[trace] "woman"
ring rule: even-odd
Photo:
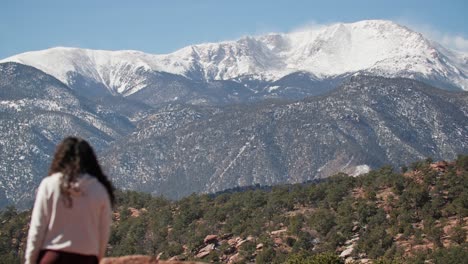
[[[110,182],[102,172],[92,148],[85,140],[74,137],[68,137],[58,145],[47,177],[43,179],[38,189],[31,220],[26,251],[26,263],[97,263],[104,256],[109,236],[111,220],[111,207],[114,201],[113,188]]]

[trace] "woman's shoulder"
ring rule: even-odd
[[[95,192],[102,193],[106,193],[106,191],[105,187],[101,184],[97,178],[89,174],[83,174],[81,175],[80,176],[80,185],[87,189],[89,189]]]
[[[56,193],[59,192],[60,178],[62,177],[61,173],[55,173],[53,174],[48,176],[42,179],[37,189],[36,188],[36,193],[42,195],[40,196],[49,197],[52,193]]]
[[[55,173],[54,173],[45,178],[44,180],[46,180],[46,179],[53,182],[57,182],[61,180],[60,179],[64,176],[63,175],[61,172],[57,172]]]
[[[40,187],[49,187],[54,186],[59,183],[62,176],[62,173],[58,172],[50,175],[42,179],[41,184],[40,182]]]

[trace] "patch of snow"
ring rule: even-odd
[[[18,112],[21,111],[22,111],[22,109],[25,105],[26,104],[24,100],[15,100],[17,101],[9,100],[3,100],[1,101],[0,102],[0,107],[9,108],[13,109]]]
[[[237,154],[222,171],[218,176],[216,171],[212,178],[214,179],[222,179],[225,173],[235,164],[238,159],[245,151],[248,147],[251,147],[252,142],[255,138],[255,135],[252,135],[244,145],[240,148],[238,153]],[[211,180],[207,182],[211,182],[211,185],[214,185],[216,181]],[[241,185],[240,183],[239,181],[239,185]]]
[[[268,92],[271,93],[273,91],[278,90],[276,89],[280,88],[280,86],[269,86],[268,88]]]
[[[352,176],[360,176],[358,175],[369,173],[371,169],[368,165],[362,164],[364,165],[360,165],[356,166],[356,167],[354,171],[351,175]]]

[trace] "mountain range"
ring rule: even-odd
[[[454,157],[468,150],[468,93],[443,91],[413,80],[363,76],[358,76],[350,79],[328,94],[289,103],[277,102],[226,107],[220,109],[195,106],[169,106],[148,117],[132,135],[114,144],[104,152],[104,161],[118,185],[179,199],[194,192],[218,192],[233,186],[264,185],[304,182],[342,172],[357,175],[388,164],[398,168],[408,162],[429,157],[439,160],[445,157]]]
[[[192,80],[201,80],[205,81],[250,79],[276,81],[292,73],[301,72],[309,73],[318,80],[333,78],[337,76],[362,72],[388,77],[405,77],[422,79],[468,90],[468,55],[445,48],[420,34],[390,21],[378,20],[369,20],[346,24],[340,23],[315,29],[307,29],[286,34],[270,34],[253,37],[248,36],[235,41],[202,44],[189,46],[169,54],[159,55],[148,54],[137,51],[109,51],[72,48],[53,48],[47,50],[23,53],[0,61],[11,61],[33,66],[55,77],[71,87],[83,85],[77,79],[83,78],[106,89],[112,93],[128,96],[148,87],[148,73],[163,72],[180,75]]]
[[[102,158],[101,162],[118,187],[135,189],[178,199],[193,192],[214,192],[239,186],[308,181],[342,171],[355,175],[385,164],[397,166],[429,156],[438,159],[454,159],[457,154],[468,152],[468,54],[448,49],[418,33],[390,21],[370,20],[292,32],[245,37],[235,41],[193,45],[166,55],[156,55],[135,51],[107,51],[72,48],[56,48],[19,54],[0,61],[0,207],[13,203],[21,207],[27,206],[34,197],[33,190],[46,172],[54,147],[65,135],[78,135],[86,138],[95,146]]]

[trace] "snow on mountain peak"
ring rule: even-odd
[[[76,73],[88,78],[98,83],[101,83],[114,92],[121,93],[125,88],[126,84],[122,82],[122,72],[130,72],[138,70],[151,70],[155,67],[153,55],[146,54],[138,51],[116,51],[94,50],[75,48],[56,47],[50,49],[23,53],[3,60],[4,61],[12,61],[32,66],[37,68],[55,77],[65,83],[69,84],[69,73]]]
[[[351,24],[336,24],[320,29],[309,32],[297,32],[289,35],[290,40],[296,48],[290,51],[287,57],[288,66],[292,68],[303,68],[301,70],[314,69],[315,73],[322,76],[335,75],[369,69],[378,66],[379,62],[400,57],[418,55],[429,48],[425,44],[424,40],[420,35],[409,30],[394,23],[386,21],[363,21]],[[399,70],[390,68],[386,70],[393,72]],[[401,65],[395,65],[396,68]]]
[[[467,56],[445,48],[426,39],[420,34],[390,21],[382,20],[367,20],[354,23],[339,23],[317,28],[307,28],[286,34],[276,33],[252,37],[248,36],[237,40],[217,43],[208,43],[189,46],[169,54],[154,55],[136,51],[109,51],[72,48],[53,48],[47,50],[23,53],[6,59],[0,62],[13,61],[33,66],[68,83],[70,72],[75,72],[104,85],[111,91],[126,95],[145,87],[144,79],[134,77],[138,71],[161,71],[183,75],[189,78],[211,80],[224,80],[249,75],[275,80],[293,72],[301,71],[308,72],[322,78],[355,72],[364,71],[389,77],[395,76],[408,77],[422,76],[434,79],[445,78],[456,86],[468,91],[468,69]]]

